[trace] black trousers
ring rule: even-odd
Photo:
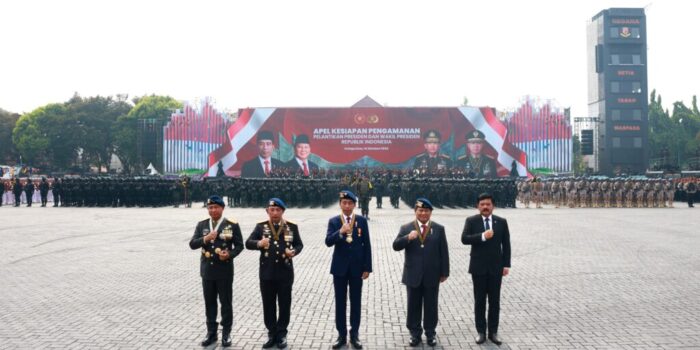
[[[361,215],[366,216],[364,217],[368,216],[369,212],[369,205],[370,199],[362,199],[360,200],[361,208]]]
[[[25,194],[28,208],[29,207],[31,207],[32,203],[33,192],[32,194],[25,192]]]
[[[268,330],[268,336],[271,338],[280,339],[287,336],[288,332],[288,327],[290,320],[290,314],[292,295],[292,285],[291,281],[283,280],[260,280],[260,287],[261,291],[265,325]],[[277,312],[279,306],[279,316]]]
[[[61,199],[59,192],[55,191],[52,192],[53,196],[53,206],[55,207],[60,205]]]
[[[205,305],[206,321],[208,333],[216,333],[218,326],[217,321],[217,295],[221,306],[221,322],[224,332],[230,332],[233,320],[232,307],[232,289],[233,279],[228,279],[206,280],[202,279],[202,283]]]
[[[41,200],[41,204],[42,206],[46,206],[47,202],[48,192],[40,192]]]
[[[377,201],[376,206],[378,208],[382,208],[383,201],[382,200],[382,195],[376,195],[376,203]]]
[[[359,330],[361,315],[361,298],[363,281],[361,277],[352,277],[348,275],[344,276],[334,276],[333,280],[335,293],[335,314],[336,328],[340,337],[347,338],[347,321],[346,316],[348,288],[349,286],[350,301],[351,305],[350,316],[350,338],[357,338],[359,335]]]
[[[486,333],[488,324],[488,334],[494,334],[498,332],[500,305],[500,291],[502,279],[502,275],[498,274],[480,274],[478,275],[472,274],[475,302],[474,309],[476,329],[478,333]],[[488,298],[488,322],[486,316],[486,306]]]
[[[695,193],[688,193],[686,194],[687,198],[688,206],[690,207],[694,207],[694,199]]]
[[[424,328],[427,337],[434,337],[436,333],[435,331],[438,321],[438,303],[439,285],[432,287],[426,287],[422,284],[414,288],[407,285],[407,297],[408,301],[406,326],[409,330],[412,337],[421,337]],[[423,327],[421,327],[421,321],[423,321]]]

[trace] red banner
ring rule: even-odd
[[[330,168],[348,166],[363,166],[412,167],[417,157],[426,154],[428,147],[425,137],[431,132],[431,141],[438,144],[438,154],[449,164],[457,164],[467,153],[466,142],[468,138],[481,138],[483,146],[481,152],[486,157],[490,158],[497,168],[492,170],[502,176],[509,174],[514,161],[519,174],[527,175],[525,154],[508,141],[506,128],[494,115],[490,108],[461,107],[457,108],[354,108],[262,108],[241,110],[237,121],[229,129],[227,143],[209,155],[209,176],[215,175],[219,161],[228,175],[239,175],[246,162],[257,163],[255,166],[265,171],[265,159],[269,159],[270,167],[295,165],[295,140],[300,137],[309,145],[311,155],[307,159],[321,167]],[[259,135],[267,135],[272,134],[273,152],[266,156],[258,144]],[[475,128],[481,132],[472,135]]]

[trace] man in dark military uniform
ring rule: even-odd
[[[199,222],[196,227],[194,234],[189,244],[191,249],[201,249],[200,270],[204,295],[207,326],[207,335],[200,345],[209,346],[217,340],[217,296],[221,302],[222,345],[226,347],[231,345],[232,341],[230,336],[233,319],[232,306],[232,288],[234,273],[233,259],[244,249],[240,228],[237,222],[227,219],[222,216],[225,205],[222,199],[218,196],[210,196],[207,202],[207,208],[210,218]]]
[[[449,255],[446,234],[443,226],[430,220],[433,209],[431,202],[425,198],[418,198],[414,207],[415,219],[401,227],[398,235],[393,244],[394,251],[405,250],[405,260],[402,283],[406,285],[408,302],[406,325],[411,335],[409,345],[414,347],[420,344],[424,327],[427,340],[427,344],[432,347],[437,345],[435,330],[438,322],[438,301],[439,285],[449,277]]]
[[[690,178],[688,183],[687,181],[685,187],[686,197],[689,209],[694,207],[694,200],[695,194],[697,191],[697,185],[694,178]]]
[[[354,184],[355,189],[359,195],[359,199],[361,210],[363,217],[369,220],[369,201],[370,203],[373,187],[373,185],[365,175],[361,175]]]
[[[15,179],[12,190],[14,195],[15,201],[14,205],[15,207],[19,207],[21,203],[21,195],[23,191],[23,186],[21,183],[19,178],[15,178]]]
[[[41,200],[41,207],[46,207],[48,197],[49,185],[46,178],[44,177],[43,176],[39,185],[39,188]]]
[[[459,158],[455,165],[456,168],[463,169],[469,177],[486,178],[493,178],[497,176],[497,170],[496,163],[494,160],[483,153],[483,147],[485,143],[485,136],[480,130],[474,130],[466,134],[466,155],[459,157]]]
[[[35,191],[35,186],[32,180],[28,178],[24,187],[24,190],[26,198],[27,203],[27,207],[31,207],[32,206],[33,198],[32,198]]]
[[[294,269],[292,260],[301,252],[303,246],[298,227],[295,223],[284,219],[282,216],[287,207],[281,199],[271,198],[268,202],[267,213],[270,218],[257,224],[246,242],[246,248],[252,250],[260,250],[260,265],[259,274],[265,325],[268,330],[268,340],[263,344],[263,348],[270,348],[276,345],[279,349],[287,348],[287,329],[290,319],[290,312],[292,296],[292,287],[294,280]],[[279,302],[279,317],[276,309]]]
[[[485,342],[487,328],[489,333],[487,338],[497,345],[503,343],[498,335],[500,304],[500,292],[502,277],[507,276],[511,265],[511,257],[510,236],[507,221],[503,218],[491,214],[495,205],[492,195],[486,194],[481,194],[478,199],[477,205],[479,213],[466,219],[461,239],[463,244],[471,246],[469,272],[472,277],[475,302],[474,306],[475,324],[478,335],[476,339],[477,345]],[[488,298],[488,320],[486,316],[486,304]]]
[[[432,174],[445,171],[452,168],[452,161],[448,155],[442,154],[440,153],[441,135],[438,130],[428,130],[423,134],[425,152],[418,156],[416,158],[413,165],[413,169],[419,170],[421,174]]]
[[[372,257],[369,231],[367,221],[364,217],[354,214],[354,210],[358,199],[351,191],[341,191],[339,205],[342,213],[329,219],[325,244],[329,247],[334,247],[333,255],[330,272],[333,276],[333,280],[335,295],[335,320],[338,337],[332,349],[339,349],[347,344],[346,304],[349,287],[351,309],[350,314],[350,341],[354,349],[362,349],[362,344],[359,338],[359,330],[361,314],[361,297],[363,280],[367,279],[372,271]]]

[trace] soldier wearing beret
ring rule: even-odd
[[[269,131],[262,130],[257,135],[257,140],[258,156],[243,164],[241,173],[241,177],[256,178],[264,178],[272,176],[272,172],[284,167],[284,163],[277,159],[271,158],[275,148],[273,133]]]
[[[351,192],[346,190],[340,192],[339,205],[342,213],[329,219],[325,244],[329,247],[334,247],[333,255],[330,272],[333,276],[333,280],[335,295],[335,319],[338,338],[331,348],[338,349],[346,345],[348,333],[346,319],[347,296],[349,291],[351,308],[350,313],[350,342],[354,349],[362,349],[362,344],[359,338],[359,330],[361,314],[361,297],[363,280],[367,279],[372,271],[372,258],[369,231],[367,221],[363,216],[353,214],[358,198]]]
[[[405,260],[402,283],[406,285],[408,302],[406,324],[411,336],[409,345],[413,347],[420,345],[422,333],[424,329],[427,339],[427,344],[432,347],[437,346],[436,335],[436,328],[438,320],[438,296],[440,283],[446,281],[449,275],[449,257],[448,246],[444,226],[430,220],[433,209],[432,203],[427,198],[418,198],[414,206],[415,219],[401,227],[398,235],[393,243],[393,250],[398,251],[405,250]]]
[[[227,219],[222,216],[225,205],[223,199],[218,196],[211,196],[207,201],[207,208],[210,218],[199,222],[196,227],[194,234],[189,243],[191,249],[201,249],[200,267],[205,305],[207,328],[206,338],[201,342],[201,346],[208,346],[217,341],[217,296],[221,303],[222,346],[227,347],[231,345],[232,341],[230,336],[233,319],[232,306],[232,288],[234,273],[233,259],[240,254],[244,247],[240,228],[237,222]]]
[[[268,340],[263,344],[263,348],[270,348],[276,345],[279,349],[287,348],[287,329],[290,319],[290,313],[294,275],[293,259],[304,249],[297,224],[283,218],[286,207],[285,203],[279,198],[270,198],[267,208],[268,220],[257,223],[246,242],[247,249],[260,251],[260,265],[259,274],[265,325],[268,330]],[[279,302],[279,316],[276,308]]]
[[[295,156],[285,164],[290,169],[293,174],[300,174],[305,177],[309,177],[314,171],[318,171],[319,167],[317,164],[308,159],[308,158],[311,153],[311,149],[308,135],[302,134],[295,137],[294,144]]]
[[[455,165],[456,168],[463,169],[467,173],[469,177],[486,178],[493,178],[497,176],[497,170],[496,163],[494,160],[483,153],[483,147],[485,143],[485,136],[483,132],[475,129],[466,134],[466,155],[459,157],[459,158]]]
[[[452,168],[452,161],[448,155],[442,154],[440,153],[441,135],[439,131],[435,130],[428,130],[423,135],[425,152],[418,156],[415,160],[413,166],[414,170],[418,170],[423,174],[433,174],[437,172],[445,171]]]

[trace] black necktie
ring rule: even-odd
[[[485,219],[485,230],[489,230],[490,228],[489,222],[489,218],[487,216]]]

